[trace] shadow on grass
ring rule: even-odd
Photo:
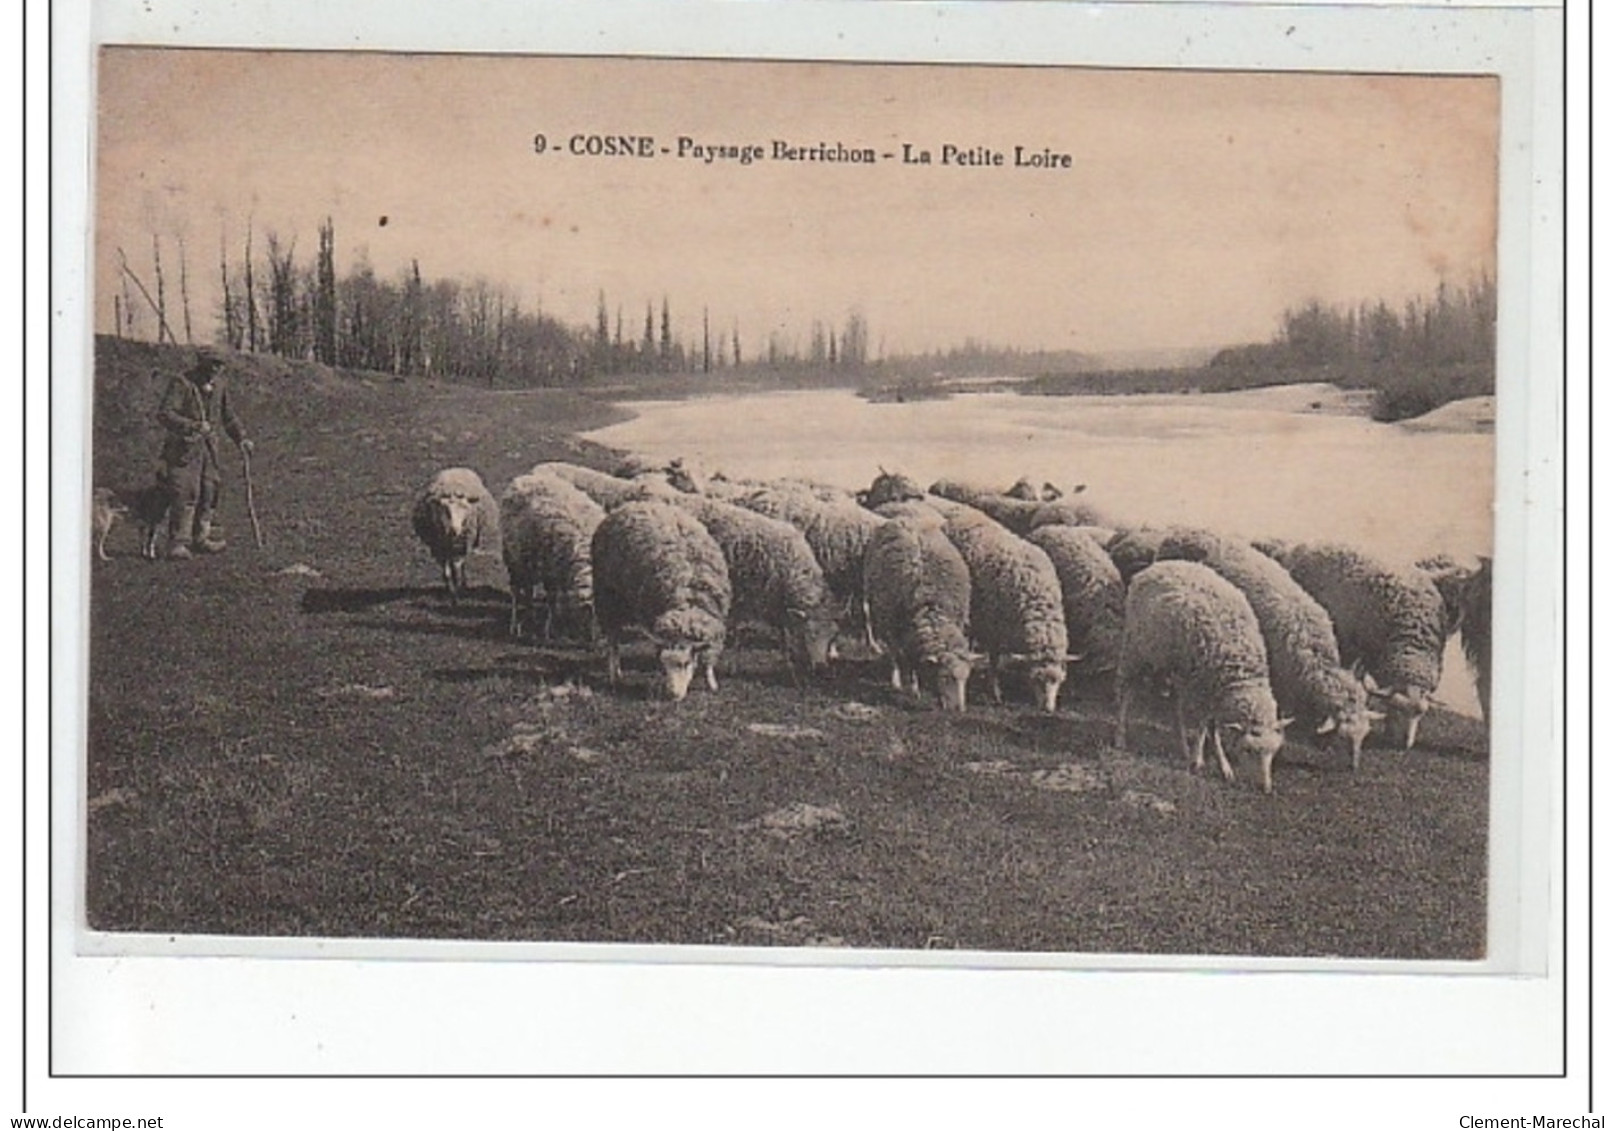
[[[461,618],[489,616],[489,603],[497,604],[500,609],[508,609],[508,595],[492,587],[482,586],[465,590],[457,602],[451,601],[442,586],[398,586],[375,588],[311,588],[304,593],[300,606],[302,612],[315,615],[361,612],[402,601],[430,603],[443,615]]]
[[[536,689],[566,682],[587,683],[589,677],[600,674],[603,665],[599,657],[589,654],[566,654],[509,653],[494,658],[490,666],[442,668],[424,672],[426,678],[445,684],[472,684],[493,678],[533,685]]]
[[[348,623],[358,628],[375,629],[404,635],[453,637],[466,640],[502,643],[509,639],[504,622],[493,617],[478,621],[454,620],[425,622],[411,621],[407,622],[372,619],[355,620]]]

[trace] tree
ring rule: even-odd
[[[180,288],[182,305],[183,325],[187,347],[193,344],[191,311],[189,300],[186,250],[183,235],[179,235],[177,239],[179,250]]]
[[[165,287],[161,264],[160,243],[158,235],[153,233],[152,238],[154,269],[156,292],[156,310],[158,319],[159,335],[159,342],[163,337],[164,331],[168,325],[166,317]]]
[[[266,330],[266,344],[269,351],[278,356],[297,356],[301,329],[298,324],[298,308],[294,262],[295,240],[283,249],[276,233],[271,230],[266,233],[267,259],[269,269],[268,290],[265,304]]]
[[[246,322],[247,344],[249,351],[258,352],[260,342],[260,331],[253,279],[252,260],[252,222],[249,216],[246,236],[244,260],[244,300],[246,308]]]
[[[329,365],[337,365],[337,307],[334,259],[334,229],[331,217],[327,216],[319,231],[319,243],[313,304],[314,326],[314,354],[317,361]]]
[[[224,228],[221,223],[220,250],[221,301],[223,318],[224,344],[234,350],[240,350],[242,343],[242,331],[231,289],[227,258],[226,235]],[[127,310],[127,299],[125,305]]]
[[[710,373],[712,366],[712,358],[709,311],[704,305],[703,311],[702,368],[702,373]]]
[[[664,294],[661,311],[661,326],[659,351],[661,366],[664,371],[673,368],[673,346],[670,322],[670,314],[668,300]]]

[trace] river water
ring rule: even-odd
[[[1462,556],[1491,552],[1494,443],[1491,433],[1417,431],[1350,413],[1345,396],[1328,386],[1293,386],[1225,394],[1106,397],[1023,396],[1013,393],[980,393],[904,403],[871,403],[845,390],[821,390],[628,403],[636,417],[589,434],[593,440],[659,457],[695,457],[705,468],[748,477],[805,476],[853,488],[865,487],[881,468],[904,472],[926,484],[943,476],[1005,488],[1023,475],[1068,489],[1081,482],[1089,497],[1125,522],[1179,522],[1246,535],[1348,542],[1385,558],[1410,560],[1439,552]],[[1476,713],[1474,694],[1454,646],[1439,698],[1457,708]]]

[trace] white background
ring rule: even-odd
[[[1568,401],[1558,404],[1558,47],[1551,8],[1526,18],[1535,61],[1520,72],[1520,34],[1450,5],[1348,14],[1319,5],[1276,11],[1253,6],[771,3],[413,5],[365,3],[190,5],[161,0],[104,0],[54,5],[55,57],[47,59],[46,4],[29,4],[27,283],[27,1020],[0,1035],[1,1108],[20,1111],[25,1045],[30,1115],[162,1115],[171,1127],[431,1127],[475,1114],[542,1122],[599,1122],[615,1111],[657,1123],[682,1110],[705,1122],[805,1125],[829,1121],[1000,1122],[1138,1119],[1143,1126],[1231,1119],[1248,1126],[1457,1126],[1459,1116],[1572,1115],[1587,1110],[1587,750],[1587,348],[1585,26],[1578,4],[1570,16]],[[1527,629],[1517,648],[1528,679],[1524,701],[1498,710],[1500,739],[1512,731],[1530,755],[1511,788],[1526,817],[1555,811],[1559,746],[1568,738],[1568,871],[1559,870],[1555,829],[1492,869],[1557,876],[1550,900],[1521,917],[1493,904],[1515,947],[1519,977],[799,968],[605,963],[85,958],[73,953],[71,791],[46,798],[47,719],[70,747],[76,734],[84,407],[83,251],[92,34],[96,41],[1077,63],[1487,70],[1506,65],[1505,94],[1535,80],[1533,148],[1506,152],[1539,186],[1533,202],[1504,201],[1502,373],[1529,373],[1525,387],[1501,391],[1500,467],[1513,444],[1522,470],[1513,531],[1525,546]],[[1347,1073],[1571,1073],[1571,1079],[610,1082],[117,1079],[47,1079],[49,1021],[57,1069],[137,1073]],[[1559,421],[1569,421],[1568,592],[1558,603]],[[47,952],[46,823],[54,804],[59,834],[55,951]],[[54,62],[56,150],[47,156],[46,65]],[[1560,968],[1559,903],[1568,897],[1570,968]],[[1559,624],[1569,624],[1573,666],[1557,672]],[[1559,1005],[1568,973],[1568,1046],[1561,1050]],[[17,837],[8,838],[6,875],[22,875]],[[21,968],[16,930],[0,942]],[[1510,892],[1544,892],[1516,875]],[[55,964],[54,1016],[44,973]]]

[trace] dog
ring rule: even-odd
[[[167,514],[167,500],[159,484],[153,484],[143,488],[130,490],[101,487],[94,490],[92,500],[92,532],[94,549],[99,560],[110,560],[105,548],[108,535],[119,518],[131,518],[138,526],[141,542],[141,557],[154,561],[158,555],[158,533]]]

